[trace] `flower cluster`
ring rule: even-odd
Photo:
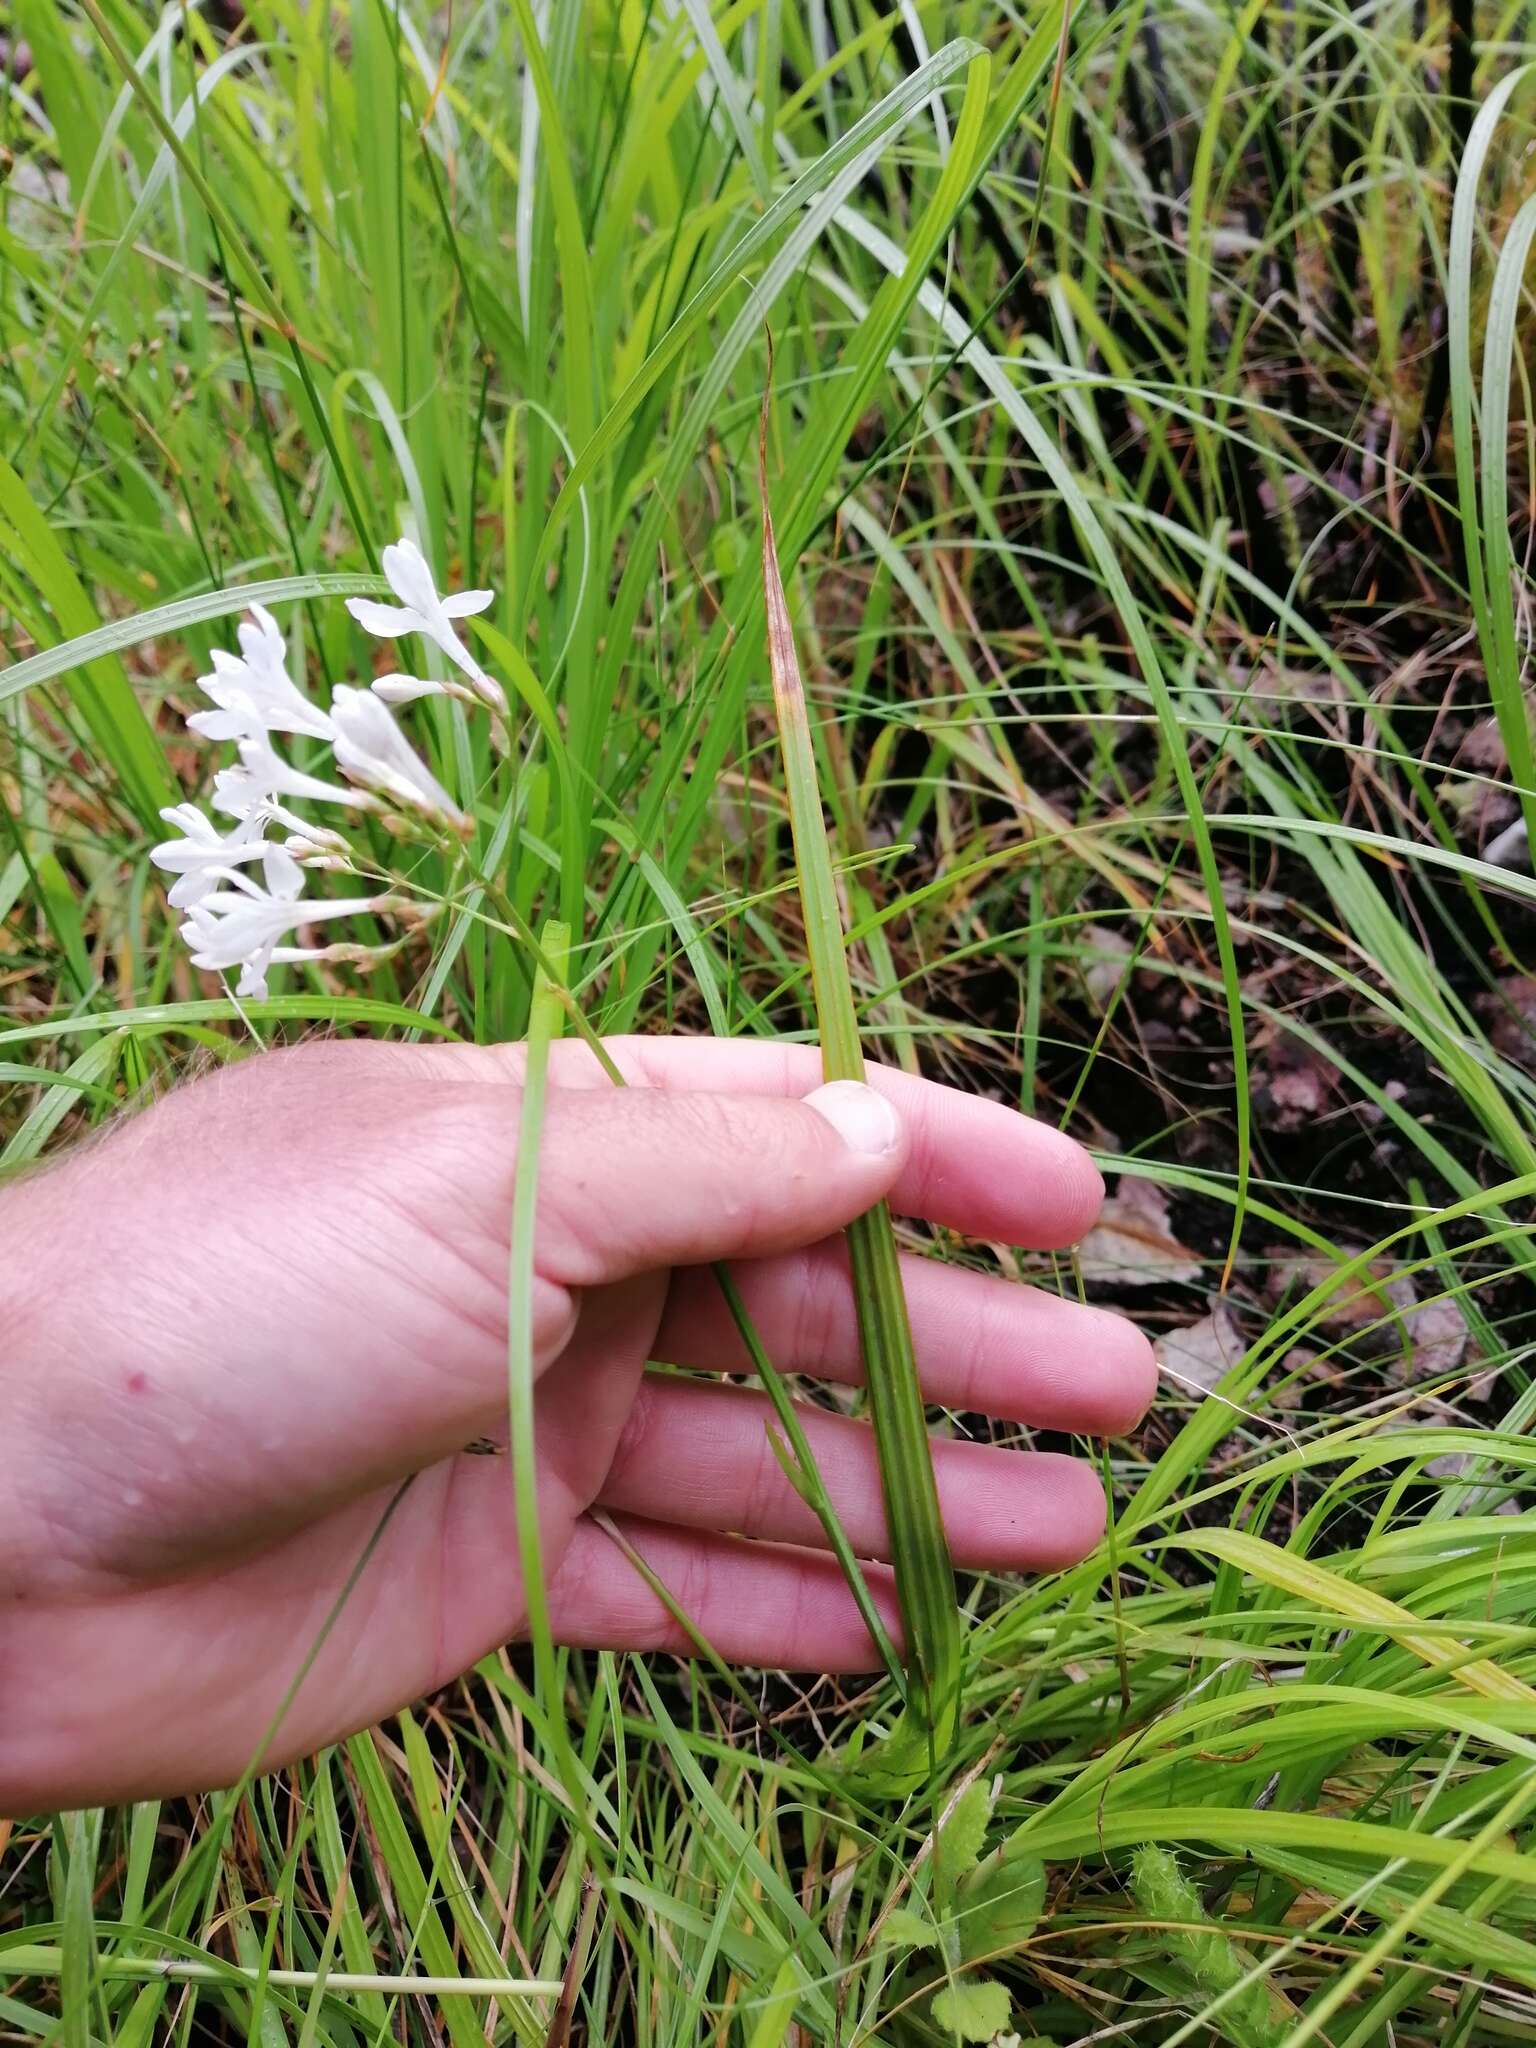
[[[420,548],[406,538],[384,550],[383,567],[398,606],[353,598],[347,607],[366,631],[389,640],[417,632],[441,650],[467,682],[443,682],[401,675],[380,678],[368,688],[337,685],[328,710],[313,703],[289,676],[285,639],[269,613],[257,605],[238,627],[239,654],[215,651],[212,672],[197,679],[210,707],[189,718],[189,727],[211,741],[234,742],[239,760],[216,774],[211,809],[233,823],[226,830],[189,802],[161,813],[179,835],[154,848],[151,859],[172,877],[169,902],[187,915],[181,929],[196,966],[213,971],[239,970],[238,994],[265,996],[269,967],[283,962],[377,957],[380,950],[342,943],[305,947],[286,943],[295,929],[378,912],[408,912],[411,906],[393,894],[323,900],[304,896],[305,869],[352,870],[351,846],[342,834],[293,810],[293,803],[327,805],[347,814],[374,812],[393,831],[436,838],[467,833],[470,823],[406,738],[387,706],[440,693],[505,712],[505,696],[460,640],[454,621],[485,609],[494,593],[479,590],[440,597]],[[327,744],[341,781],[330,781],[294,767],[275,742],[277,735]]]

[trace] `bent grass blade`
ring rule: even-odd
[[[907,1642],[909,1711],[934,1761],[949,1747],[957,1717],[961,1664],[960,1623],[952,1565],[944,1532],[889,1207],[883,1202],[849,1226],[846,1234],[899,1604]],[[759,436],[759,476],[762,505],[762,561],[769,656],[825,1078],[865,1080],[865,1067],[800,672],[778,559],[769,499],[766,446],[772,363],[771,341]]]

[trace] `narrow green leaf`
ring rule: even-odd
[[[96,1844],[99,1837],[100,1813],[74,1812],[64,1816],[57,1825],[66,1846],[67,1863],[64,1884],[61,1985],[62,2033],[63,2048],[90,2048],[91,2034],[89,2009],[96,1964],[96,1935],[93,1902]]]
[[[1527,706],[1524,658],[1517,631],[1516,559],[1510,530],[1507,447],[1512,359],[1524,296],[1526,264],[1536,229],[1536,198],[1524,202],[1511,226],[1497,264],[1488,308],[1482,381],[1482,460],[1478,468],[1482,490],[1484,561],[1489,631],[1482,648],[1499,730],[1533,844],[1536,840],[1536,761]]]
[[[513,1189],[508,1272],[508,1391],[512,1476],[524,1606],[543,1708],[561,1776],[578,1812],[583,1810],[581,1779],[565,1722],[563,1691],[550,1623],[539,1519],[535,1399],[536,1367],[533,1322],[536,1289],[535,1248],[540,1151],[547,1094],[550,1046],[560,1037],[566,1012],[562,1002],[569,945],[569,929],[553,920],[544,926],[540,941],[540,962],[529,1023]]]
[[[0,671],[0,702],[123,648],[183,632],[187,626],[238,613],[257,603],[269,606],[291,600],[330,595],[389,595],[389,586],[380,575],[319,573],[273,579],[197,593],[165,605],[75,633],[70,639]],[[81,686],[76,685],[76,697],[83,697]]]
[[[960,1687],[961,1645],[953,1569],[945,1536],[889,1207],[884,1202],[849,1226],[847,1235],[870,1405],[909,1663],[908,1703],[934,1761],[953,1740]],[[759,445],[763,576],[769,659],[826,1079],[865,1080],[865,1068],[805,699],[775,543],[767,477],[767,434],[772,367],[770,341],[769,388],[763,399]]]

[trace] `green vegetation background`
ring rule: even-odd
[[[0,630],[2,1158],[12,1171],[249,1033],[187,963],[146,856],[159,806],[211,778],[179,715],[251,583],[271,584],[316,679],[365,667],[370,650],[330,591],[369,589],[381,545],[409,526],[454,583],[491,583],[521,705],[516,765],[495,770],[451,704],[424,706],[413,729],[456,783],[481,787],[478,853],[504,866],[520,915],[568,922],[581,1004],[597,1026],[809,1034],[809,997],[764,656],[753,441],[773,328],[772,497],[846,903],[862,1028],[882,1055],[1066,1122],[1119,1174],[1107,1223],[1073,1268],[942,1246],[1142,1313],[1163,1339],[1167,1398],[1139,1436],[1102,1450],[1115,1524],[1099,1555],[1056,1579],[969,1586],[964,1720],[954,1774],[914,1800],[850,1802],[826,1772],[883,1695],[572,1656],[551,1699],[513,1653],[377,1734],[230,1798],[19,1825],[0,1857],[0,2040],[139,2043],[924,2043],[1012,2028],[1026,2040],[1449,2045],[1536,2039],[1536,1545],[1530,1523],[1535,890],[1519,830],[1536,797],[1524,682],[1532,474],[1524,266],[1535,224],[1528,10],[1516,5],[1011,5],[1009,0],[521,0],[433,9],[399,0],[8,0],[0,205]],[[296,970],[251,1016],[269,1041],[326,1028],[516,1035],[528,1020],[529,964],[506,928],[461,894],[428,938],[361,982]],[[1004,1857],[1016,1908],[986,1959],[928,1931],[953,1907],[931,1838],[964,1776],[963,1859]],[[389,1979],[563,1975],[571,2008],[494,1993],[402,1997]],[[587,1813],[547,1771],[553,1710],[570,1726]]]

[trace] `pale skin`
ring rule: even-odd
[[[465,1449],[506,1432],[508,1224],[521,1101],[522,1049],[352,1043],[258,1056],[184,1088],[36,1176],[0,1189],[0,1442],[0,1813],[18,1814],[207,1788],[312,1751],[437,1688],[526,1627],[509,1459]],[[823,1672],[864,1672],[878,1659],[819,1528],[774,1459],[759,1391],[646,1368],[742,1373],[747,1363],[707,1262],[726,1258],[779,1369],[851,1384],[861,1371],[840,1227],[877,1200],[985,1242],[1061,1248],[1092,1224],[1103,1184],[1080,1147],[1004,1107],[882,1069],[818,1109],[814,1048],[634,1037],[609,1048],[632,1085],[618,1090],[579,1043],[557,1046],[540,1162],[534,1323],[540,1520],[554,1634],[568,1645],[687,1652],[688,1636],[603,1524],[618,1527],[721,1656],[742,1663]],[[1058,1431],[1114,1436],[1135,1425],[1155,1389],[1150,1347],[1124,1319],[955,1265],[913,1257],[905,1266],[916,1352],[930,1401]],[[1104,1529],[1103,1489],[1090,1461],[949,1438],[934,1444],[940,1495],[957,1564],[1005,1573],[1058,1568],[1089,1554]],[[899,1632],[873,1443],[863,1422],[805,1409],[815,1456],[893,1635]],[[396,1494],[394,1511],[269,1747],[260,1745],[303,1660]]]

